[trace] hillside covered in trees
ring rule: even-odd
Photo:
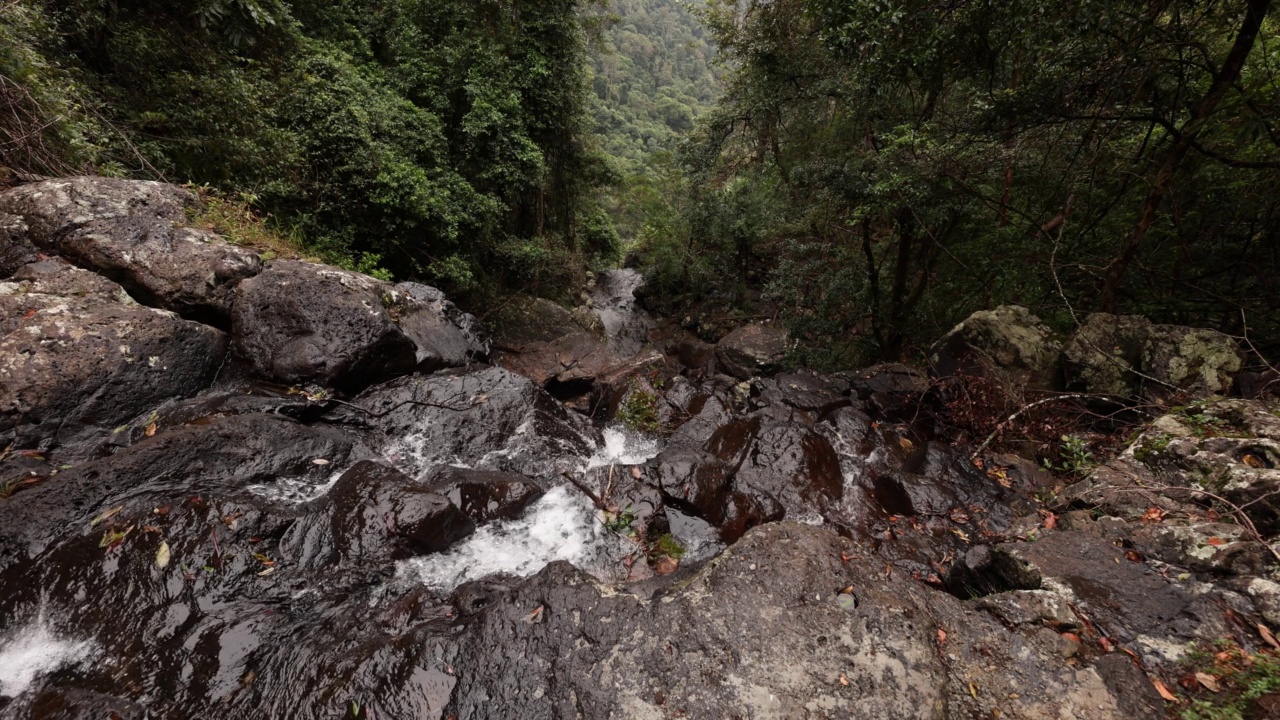
[[[279,231],[300,238],[310,250],[341,264],[434,281],[457,293],[482,293],[490,288],[538,286],[551,295],[575,282],[570,276],[596,253],[612,257],[614,239],[587,198],[606,173],[604,158],[590,148],[589,70],[579,2],[397,0],[391,3],[260,0],[201,0],[192,3],[7,0],[0,8],[1,149],[4,166],[44,176],[88,172],[209,185],[270,215]]]
[[[710,306],[747,308],[763,294],[767,307],[778,307],[803,346],[801,361],[833,366],[909,355],[975,309],[1018,302],[1065,330],[1086,310],[1143,314],[1162,321],[1216,326],[1239,335],[1247,328],[1277,348],[1280,312],[1280,28],[1269,0],[1229,3],[1211,1],[1008,3],[867,2],[844,0],[715,0],[709,22],[718,50],[733,69],[725,96],[686,157],[688,174],[670,192],[671,205],[683,206],[646,242],[655,298],[670,309]]]

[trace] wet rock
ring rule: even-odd
[[[725,519],[725,504],[728,498],[732,477],[732,469],[728,464],[711,454],[701,450],[685,448],[679,448],[662,453],[645,467],[651,483],[660,488],[667,503],[686,509],[690,513],[715,525],[723,523]]]
[[[787,330],[775,325],[750,324],[737,328],[721,339],[716,347],[717,360],[727,373],[741,379],[770,374],[780,369],[788,348]]]
[[[287,383],[315,383],[351,391],[412,370],[418,362],[415,343],[395,324],[384,304],[390,300],[391,285],[360,274],[307,262],[287,260],[276,262],[259,275],[237,286],[232,329],[234,352],[263,375]]]
[[[551,341],[535,341],[520,346],[515,351],[504,349],[498,355],[498,363],[506,369],[529,378],[563,401],[590,393],[598,377],[609,369],[617,366],[620,360],[599,338],[579,329]]]
[[[0,285],[0,416],[0,440],[23,447],[76,446],[110,433],[116,426],[168,398],[193,395],[210,383],[225,357],[226,337],[214,328],[181,319],[171,312],[138,306],[114,282],[53,260],[24,266],[11,280]]]
[[[321,427],[308,427],[276,415],[250,414],[213,418],[167,429],[111,456],[79,465],[0,503],[0,564],[37,554],[64,534],[67,527],[87,527],[91,519],[117,503],[130,512],[149,513],[155,506],[212,493],[241,496],[249,485],[262,485],[265,491],[287,484],[321,486],[334,471],[370,453],[342,431]]]
[[[20,216],[0,212],[0,279],[7,278],[18,269],[27,264],[38,260],[38,252],[28,239],[29,228]]]
[[[1241,526],[1222,523],[1189,523],[1167,520],[1163,522],[1143,525],[1133,529],[1128,538],[1143,555],[1195,571],[1217,574],[1243,574],[1265,572],[1267,566],[1275,560],[1261,544],[1253,541]]]
[[[409,555],[441,551],[475,530],[475,523],[444,495],[427,489],[397,470],[366,459],[354,465],[342,475],[328,495],[331,504],[331,528],[336,553],[343,561],[366,561],[380,557],[405,557]]]
[[[334,419],[362,429],[362,434],[400,469],[415,478],[438,464],[463,464],[474,468],[507,471],[538,478],[552,477],[569,470],[576,470],[600,440],[600,434],[583,418],[569,412],[529,379],[497,367],[477,367],[422,376],[402,377],[366,391],[353,401],[361,410],[343,407]]]
[[[1103,313],[1089,314],[1064,345],[1062,355],[1067,389],[1129,398],[1138,396],[1142,387],[1143,379],[1139,373],[1143,365],[1143,350],[1151,336],[1153,324],[1142,316],[1119,316]]]
[[[1143,369],[1146,374],[1169,386],[1199,394],[1225,394],[1231,389],[1236,374],[1243,366],[1243,356],[1235,340],[1217,331],[1170,325],[1157,325],[1152,327],[1150,335],[1143,349]]]
[[[1084,482],[1067,489],[1066,497],[1084,502],[1106,503],[1107,511],[1133,518],[1152,505],[1173,511],[1186,503],[1207,502],[1212,499],[1200,489],[1247,508],[1248,515],[1268,535],[1280,528],[1280,502],[1272,496],[1280,487],[1280,417],[1263,401],[1221,399],[1188,407],[1157,418],[1119,457],[1091,474]]]
[[[27,227],[27,241],[39,249],[57,253],[79,266],[115,280],[141,303],[173,311],[187,318],[227,328],[235,285],[261,271],[261,261],[254,253],[231,245],[212,233],[186,226],[188,210],[194,210],[200,203],[193,194],[175,186],[160,183],[92,177],[79,177],[30,183],[0,194],[0,212],[19,217]]]
[[[1125,555],[1128,551],[1105,539],[1091,534],[1072,531],[1045,532],[1034,542],[1004,544],[995,549],[1035,569],[1042,579],[1042,587],[1062,595],[1102,633],[1112,641],[1134,650],[1148,667],[1168,666],[1182,658],[1190,642],[1208,642],[1230,634],[1230,621],[1223,609],[1237,603],[1227,594],[1207,585],[1195,592],[1179,583],[1155,573],[1143,562],[1135,562]]]
[[[847,385],[839,379],[819,374],[810,370],[801,370],[758,381],[759,395],[756,401],[758,406],[781,406],[806,412],[815,420],[842,406],[850,404]]]
[[[400,330],[416,344],[417,371],[430,372],[448,367],[459,367],[471,360],[483,361],[487,358],[489,351],[487,334],[475,317],[460,310],[439,289],[416,283],[399,283],[391,291],[391,313]]]
[[[676,356],[679,363],[691,372],[703,376],[708,376],[715,372],[717,362],[716,351],[716,346],[702,341],[696,338],[683,338],[674,346],[672,354]]]
[[[1033,389],[1054,389],[1060,386],[1059,355],[1063,346],[1051,330],[1027,309],[1019,306],[1001,306],[992,310],[976,312],[955,327],[937,343],[938,349],[931,360],[934,374],[943,378],[958,374],[989,375],[1011,386]]]
[[[545,494],[545,488],[540,484],[522,475],[500,472],[441,466],[431,472],[427,484],[432,491],[446,497],[477,525],[497,520],[510,520],[520,517],[528,506]]]
[[[654,325],[654,319],[637,304],[635,291],[643,285],[645,279],[638,271],[627,269],[614,269],[596,274],[596,283],[590,295],[594,312],[601,324],[602,334],[607,340],[610,349],[621,357],[631,357],[641,352],[649,342],[649,334]]]
[[[849,384],[852,394],[864,402],[868,409],[876,413],[878,417],[895,422],[907,421],[915,417],[920,406],[921,399],[931,386],[931,382],[927,374],[917,369],[897,363],[888,363],[875,365],[852,373],[843,373],[842,378]]]
[[[1008,625],[1047,625],[1059,631],[1069,631],[1079,626],[1079,618],[1071,611],[1068,601],[1062,596],[1051,591],[1031,589],[1033,590],[1013,590],[979,597],[969,602],[973,607],[989,612]]]
[[[659,717],[676,710],[690,717],[815,718],[851,715],[884,718],[994,717],[1072,717],[1092,720],[1121,717],[1115,698],[1098,674],[1087,667],[1065,672],[1056,646],[1036,635],[1011,632],[985,613],[968,610],[957,600],[896,576],[883,577],[878,564],[857,545],[823,529],[787,523],[758,527],[714,562],[652,602],[605,587],[565,564],[555,564],[475,617],[465,633],[457,658],[458,683],[448,712],[461,720],[558,717],[565,713],[625,719]],[[839,594],[852,586],[855,603],[841,602]],[[947,639],[939,646],[940,628]]]
[[[674,370],[668,366],[665,356],[656,351],[648,351],[599,372],[594,379],[591,404],[593,416],[607,422],[616,415],[619,407],[629,393],[637,389],[657,399],[659,392],[653,385],[663,386],[675,376]]]

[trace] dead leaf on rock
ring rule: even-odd
[[[845,673],[841,673],[839,677],[839,681],[841,685],[845,686],[849,686],[849,681]]]
[[[157,423],[153,421],[145,428],[144,433],[145,437],[150,437],[154,436],[157,430]]]
[[[1266,626],[1260,623],[1258,623],[1256,627],[1263,640],[1276,649],[1280,649],[1280,644],[1270,629]]]
[[[1164,700],[1175,703],[1180,702],[1176,695],[1158,678],[1152,678],[1152,682],[1157,691]]]
[[[1218,684],[1216,677],[1207,673],[1201,672],[1195,672],[1195,679],[1204,687],[1214,693],[1220,692],[1221,688]]]
[[[947,639],[947,632],[942,628],[938,628],[937,633],[938,641],[940,645],[945,644]]]
[[[1255,455],[1251,454],[1245,454],[1241,459],[1243,464],[1252,468],[1261,469],[1266,467],[1265,463]]]
[[[1156,523],[1163,520],[1164,512],[1161,508],[1152,506],[1142,516],[1142,522],[1152,523]]]
[[[1043,525],[1045,529],[1055,529],[1056,527],[1057,516],[1052,512],[1046,514]]]
[[[169,565],[171,558],[171,553],[169,545],[166,541],[162,541],[160,544],[155,557],[155,563],[158,568],[163,569]]]
[[[1206,542],[1210,545],[1216,547],[1226,545],[1227,543],[1225,540],[1219,537],[1209,537]]]

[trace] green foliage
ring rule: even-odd
[[[1280,343],[1280,323],[1263,298],[1275,296],[1275,240],[1280,236],[1280,196],[1261,189],[1280,185],[1280,63],[1274,18],[1267,21],[1238,81],[1204,122],[1189,124],[1242,26],[1243,7],[1196,0],[1141,8],[1090,1],[935,4],[922,0],[886,4],[879,0],[711,0],[706,20],[730,71],[720,106],[704,117],[683,155],[692,199],[668,233],[647,240],[649,271],[672,299],[690,308],[710,297],[736,301],[757,288],[782,314],[802,346],[796,360],[829,366],[927,352],[927,344],[974,310],[1002,303],[1021,303],[1064,330],[1075,312],[1097,308],[1107,271],[1121,260],[1158,172],[1187,128],[1198,133],[1197,148],[1178,164],[1166,196],[1119,289],[1124,309],[1169,322],[1223,326],[1239,335],[1239,307],[1249,311],[1251,336]],[[725,213],[743,223],[708,222],[700,197],[717,209],[749,197],[754,212]]]
[[[4,152],[4,163],[20,170],[57,173],[79,168],[207,185],[233,197],[251,193],[254,207],[314,255],[386,277],[421,277],[461,293],[500,293],[505,286],[566,283],[573,276],[563,268],[588,256],[606,263],[616,249],[590,198],[605,163],[589,143],[591,100],[581,2],[522,0],[396,0],[386,3],[297,0],[198,0],[194,5],[132,0],[105,5],[95,0],[14,0],[0,8],[0,75],[23,92],[0,100],[52,120],[31,153]],[[17,132],[0,122],[0,144]],[[586,256],[576,245],[585,236]]]
[[[652,554],[656,557],[669,557],[676,560],[681,560],[687,551],[669,532],[660,536],[657,540],[654,545]]]
[[[1280,692],[1280,659],[1270,652],[1247,653],[1229,640],[1222,640],[1212,649],[1193,645],[1182,667],[1189,674],[1198,672],[1208,674],[1214,678],[1219,688],[1218,692],[1200,691],[1190,698],[1188,706],[1179,713],[1180,720],[1244,720],[1251,717],[1258,717],[1254,702],[1265,695]]]
[[[712,107],[722,91],[722,70],[715,65],[715,50],[697,16],[702,3],[677,0],[610,0],[605,14],[597,16],[607,24],[593,55],[593,106],[595,129],[603,149],[628,174],[644,174],[650,157],[654,152],[674,149],[677,141],[694,127],[694,122]]]
[[[632,510],[630,503],[624,510],[616,511],[605,511],[603,524],[606,530],[621,536],[630,536],[634,534],[636,530],[635,525],[636,518]]]
[[[642,432],[656,432],[659,428],[658,400],[656,394],[636,383],[634,383],[620,404],[616,416],[617,420],[629,429]]]
[[[1058,458],[1056,462],[1049,459],[1043,459],[1044,468],[1068,474],[1079,475],[1087,474],[1096,464],[1086,439],[1072,435],[1064,435],[1060,438],[1061,442],[1058,452]]]

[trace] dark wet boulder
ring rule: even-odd
[[[448,712],[461,720],[517,718],[539,720],[571,715],[632,720],[660,717],[677,710],[688,717],[817,718],[852,716],[897,719],[985,717],[1112,719],[1127,717],[1116,697],[1132,688],[1110,687],[1093,667],[1064,668],[1057,634],[1039,626],[1015,632],[982,611],[969,609],[952,596],[925,588],[900,573],[887,574],[866,548],[824,529],[782,522],[756,528],[714,562],[652,602],[600,584],[564,563],[553,564],[520,588],[500,598],[467,625],[455,662],[458,680]]]
[[[477,525],[497,520],[511,520],[520,517],[527,507],[545,494],[545,489],[542,484],[522,475],[511,473],[444,466],[439,466],[430,472],[426,483],[431,491],[446,497]]]
[[[774,406],[788,409],[787,416],[806,418],[813,422],[839,407],[851,404],[848,384],[838,377],[823,375],[810,370],[800,370],[761,380],[756,383],[756,406]],[[791,411],[800,411],[800,416]]]
[[[989,376],[1011,388],[1052,389],[1061,386],[1059,360],[1062,343],[1040,319],[1022,306],[1001,306],[991,310],[976,312],[955,327],[936,344],[937,349],[931,360],[932,372],[939,377],[962,375]]]
[[[199,199],[182,188],[162,183],[92,177],[77,177],[26,184],[0,194],[0,213],[18,217],[26,227],[27,242],[44,251],[61,255],[83,268],[96,272],[119,283],[141,303],[178,312],[181,316],[227,328],[235,285],[260,271],[262,261],[252,252],[229,244],[212,233],[187,226],[187,212],[198,209]],[[13,234],[17,225],[11,222],[7,234]]]
[[[472,360],[486,360],[489,350],[487,334],[475,317],[459,309],[438,289],[417,283],[406,282],[395,285],[390,292],[390,311],[400,330],[416,344],[417,369],[421,372],[430,372],[444,368],[461,366]]]
[[[716,355],[721,367],[729,374],[741,379],[770,374],[780,369],[788,348],[788,337],[785,329],[777,325],[749,324],[738,328],[721,338],[716,347]]]
[[[116,283],[57,261],[46,261],[25,266],[9,281],[0,283],[0,411],[0,437],[21,447],[75,445],[108,434],[119,424],[168,398],[192,395],[209,385],[225,358],[226,336],[212,327],[185,320],[170,312],[136,305]]]
[[[415,344],[396,324],[388,312],[391,286],[368,276],[323,265],[298,261],[277,261],[259,275],[238,285],[232,322],[233,351],[264,376],[288,383],[314,383],[350,391],[411,371],[418,362]]]
[[[15,494],[0,505],[0,557],[11,561],[39,551],[63,535],[69,526],[88,525],[92,518],[118,504],[130,512],[149,513],[154,507],[205,495],[244,496],[253,485],[261,497],[278,496],[291,485],[322,486],[334,471],[369,455],[369,451],[341,430],[324,427],[309,427],[277,415],[251,414],[211,418],[172,428],[159,428],[155,434],[111,456],[66,469],[46,482]]]
[[[429,376],[406,376],[370,389],[353,400],[358,409],[343,407],[333,417],[362,430],[362,434],[401,470],[416,478],[438,464],[464,464],[476,468],[514,472],[536,478],[549,477],[579,467],[600,441],[599,433],[582,417],[572,414],[531,380],[498,367],[479,366],[464,370],[451,370]]]
[[[841,373],[840,377],[850,385],[851,396],[860,399],[869,412],[875,413],[878,418],[895,422],[908,422],[918,418],[922,400],[932,386],[928,375],[920,370],[898,363],[884,363],[853,372]]]
[[[428,489],[393,468],[367,460],[357,463],[344,473],[328,494],[334,550],[342,561],[369,561],[381,557],[405,557],[410,555],[442,551],[474,530],[476,524],[443,495]]]

